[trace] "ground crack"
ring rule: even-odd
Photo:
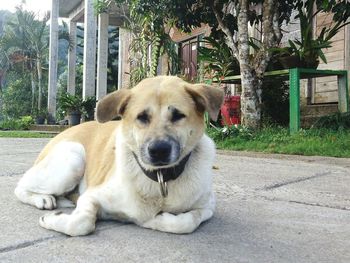
[[[325,205],[317,203],[311,203],[299,201],[295,201],[291,200],[287,202],[293,203],[305,205],[321,207],[335,209],[347,211],[350,211],[350,209],[346,207],[338,206]]]
[[[30,241],[26,241],[18,244],[12,245],[6,247],[0,248],[0,253],[4,253],[20,249],[24,248],[38,244],[39,244],[48,240],[55,239],[59,237],[57,236],[49,236],[51,237],[47,237]]]
[[[350,211],[350,209],[349,207],[341,206],[335,206],[318,203],[307,202],[301,201],[291,200],[276,198],[271,198],[264,196],[260,196],[261,198],[265,200],[270,201],[284,202],[297,204],[302,205],[312,206],[317,207],[327,208],[341,210],[346,211]]]
[[[20,175],[23,175],[25,171],[18,173],[3,174],[0,174],[0,178],[3,177],[12,177]]]
[[[264,187],[261,189],[255,189],[258,190],[270,190],[274,189],[287,185],[301,182],[316,178],[322,177],[328,175],[332,173],[328,171],[329,172],[318,173],[312,176],[306,177],[301,178],[293,180],[283,182],[274,184],[269,186]]]
[[[53,240],[55,239],[62,238],[62,236],[50,236],[48,237],[42,238],[30,241],[26,241],[18,244],[12,245],[5,247],[0,248],[0,254],[9,252],[25,248],[39,244],[49,240]],[[94,233],[96,234],[100,232],[125,225],[128,225],[128,223],[124,224],[118,225],[106,225],[98,228]]]

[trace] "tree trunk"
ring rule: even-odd
[[[39,59],[37,59],[37,66],[38,82],[38,110],[40,110],[42,105],[42,69],[41,60]]]
[[[251,57],[250,51],[248,29],[248,21],[249,0],[240,0],[240,8],[238,16],[238,43],[239,57],[238,57],[240,65],[241,77],[242,92],[241,97],[241,103],[242,125],[254,129],[260,128],[261,124],[261,108],[260,104],[261,98],[260,99],[261,92],[256,92],[260,89],[261,85],[253,66],[250,61]]]
[[[34,78],[34,74],[32,71],[31,76],[31,80],[32,96],[31,108],[32,112],[33,112],[35,105],[35,83]]]
[[[274,0],[269,0],[263,1],[262,8],[262,44],[259,51],[255,53],[250,53],[248,26],[249,22],[249,9],[252,2],[248,0],[228,1],[223,6],[222,10],[215,9],[220,5],[220,0],[215,0],[212,5],[213,11],[219,26],[225,35],[225,40],[234,55],[238,60],[240,65],[242,89],[241,102],[242,125],[255,129],[261,127],[261,104],[262,78],[271,56],[270,48],[276,46],[280,41],[282,37],[281,29],[278,20],[279,16],[278,7],[278,1]],[[237,32],[232,32],[227,24],[226,25],[220,11],[225,15],[237,16]]]
[[[254,70],[248,69],[243,69],[243,71],[241,67],[241,78],[242,90],[241,97],[242,125],[254,129],[258,129],[261,125],[261,91],[260,93],[262,82],[258,79],[256,74]]]

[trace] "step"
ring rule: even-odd
[[[313,105],[308,105],[301,107],[301,115],[307,115],[314,116],[312,115],[322,116],[327,115],[338,112],[338,104],[315,104]]]
[[[302,128],[311,128],[312,125],[316,123],[315,122],[322,116],[302,116],[300,120],[300,124]]]

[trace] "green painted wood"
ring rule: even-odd
[[[292,134],[297,132],[300,128],[300,72],[298,68],[294,68],[289,70],[290,92],[289,105],[290,103],[290,133]]]
[[[325,70],[317,69],[303,68],[299,68],[299,70],[301,73],[316,74],[323,75],[321,74],[330,75],[342,75],[347,71],[345,70]]]
[[[314,69],[302,68],[298,68],[298,69],[300,73],[300,79],[305,79],[321,77],[332,76],[343,76],[347,74],[347,70],[324,70]],[[289,79],[289,71],[292,69],[285,69],[283,70],[279,70],[266,72],[265,71],[264,76],[266,79],[278,77],[282,79],[287,80]],[[237,84],[241,82],[241,76],[239,75],[233,75],[235,76],[230,76],[223,78],[225,79],[220,80],[220,82],[225,83]],[[214,80],[213,80],[213,82],[219,82]]]

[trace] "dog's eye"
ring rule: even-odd
[[[142,112],[137,115],[137,120],[141,122],[142,123],[146,124],[150,122],[150,118],[149,114],[145,111]]]
[[[173,110],[171,118],[171,122],[176,122],[186,117],[187,116],[176,109],[174,110]]]

